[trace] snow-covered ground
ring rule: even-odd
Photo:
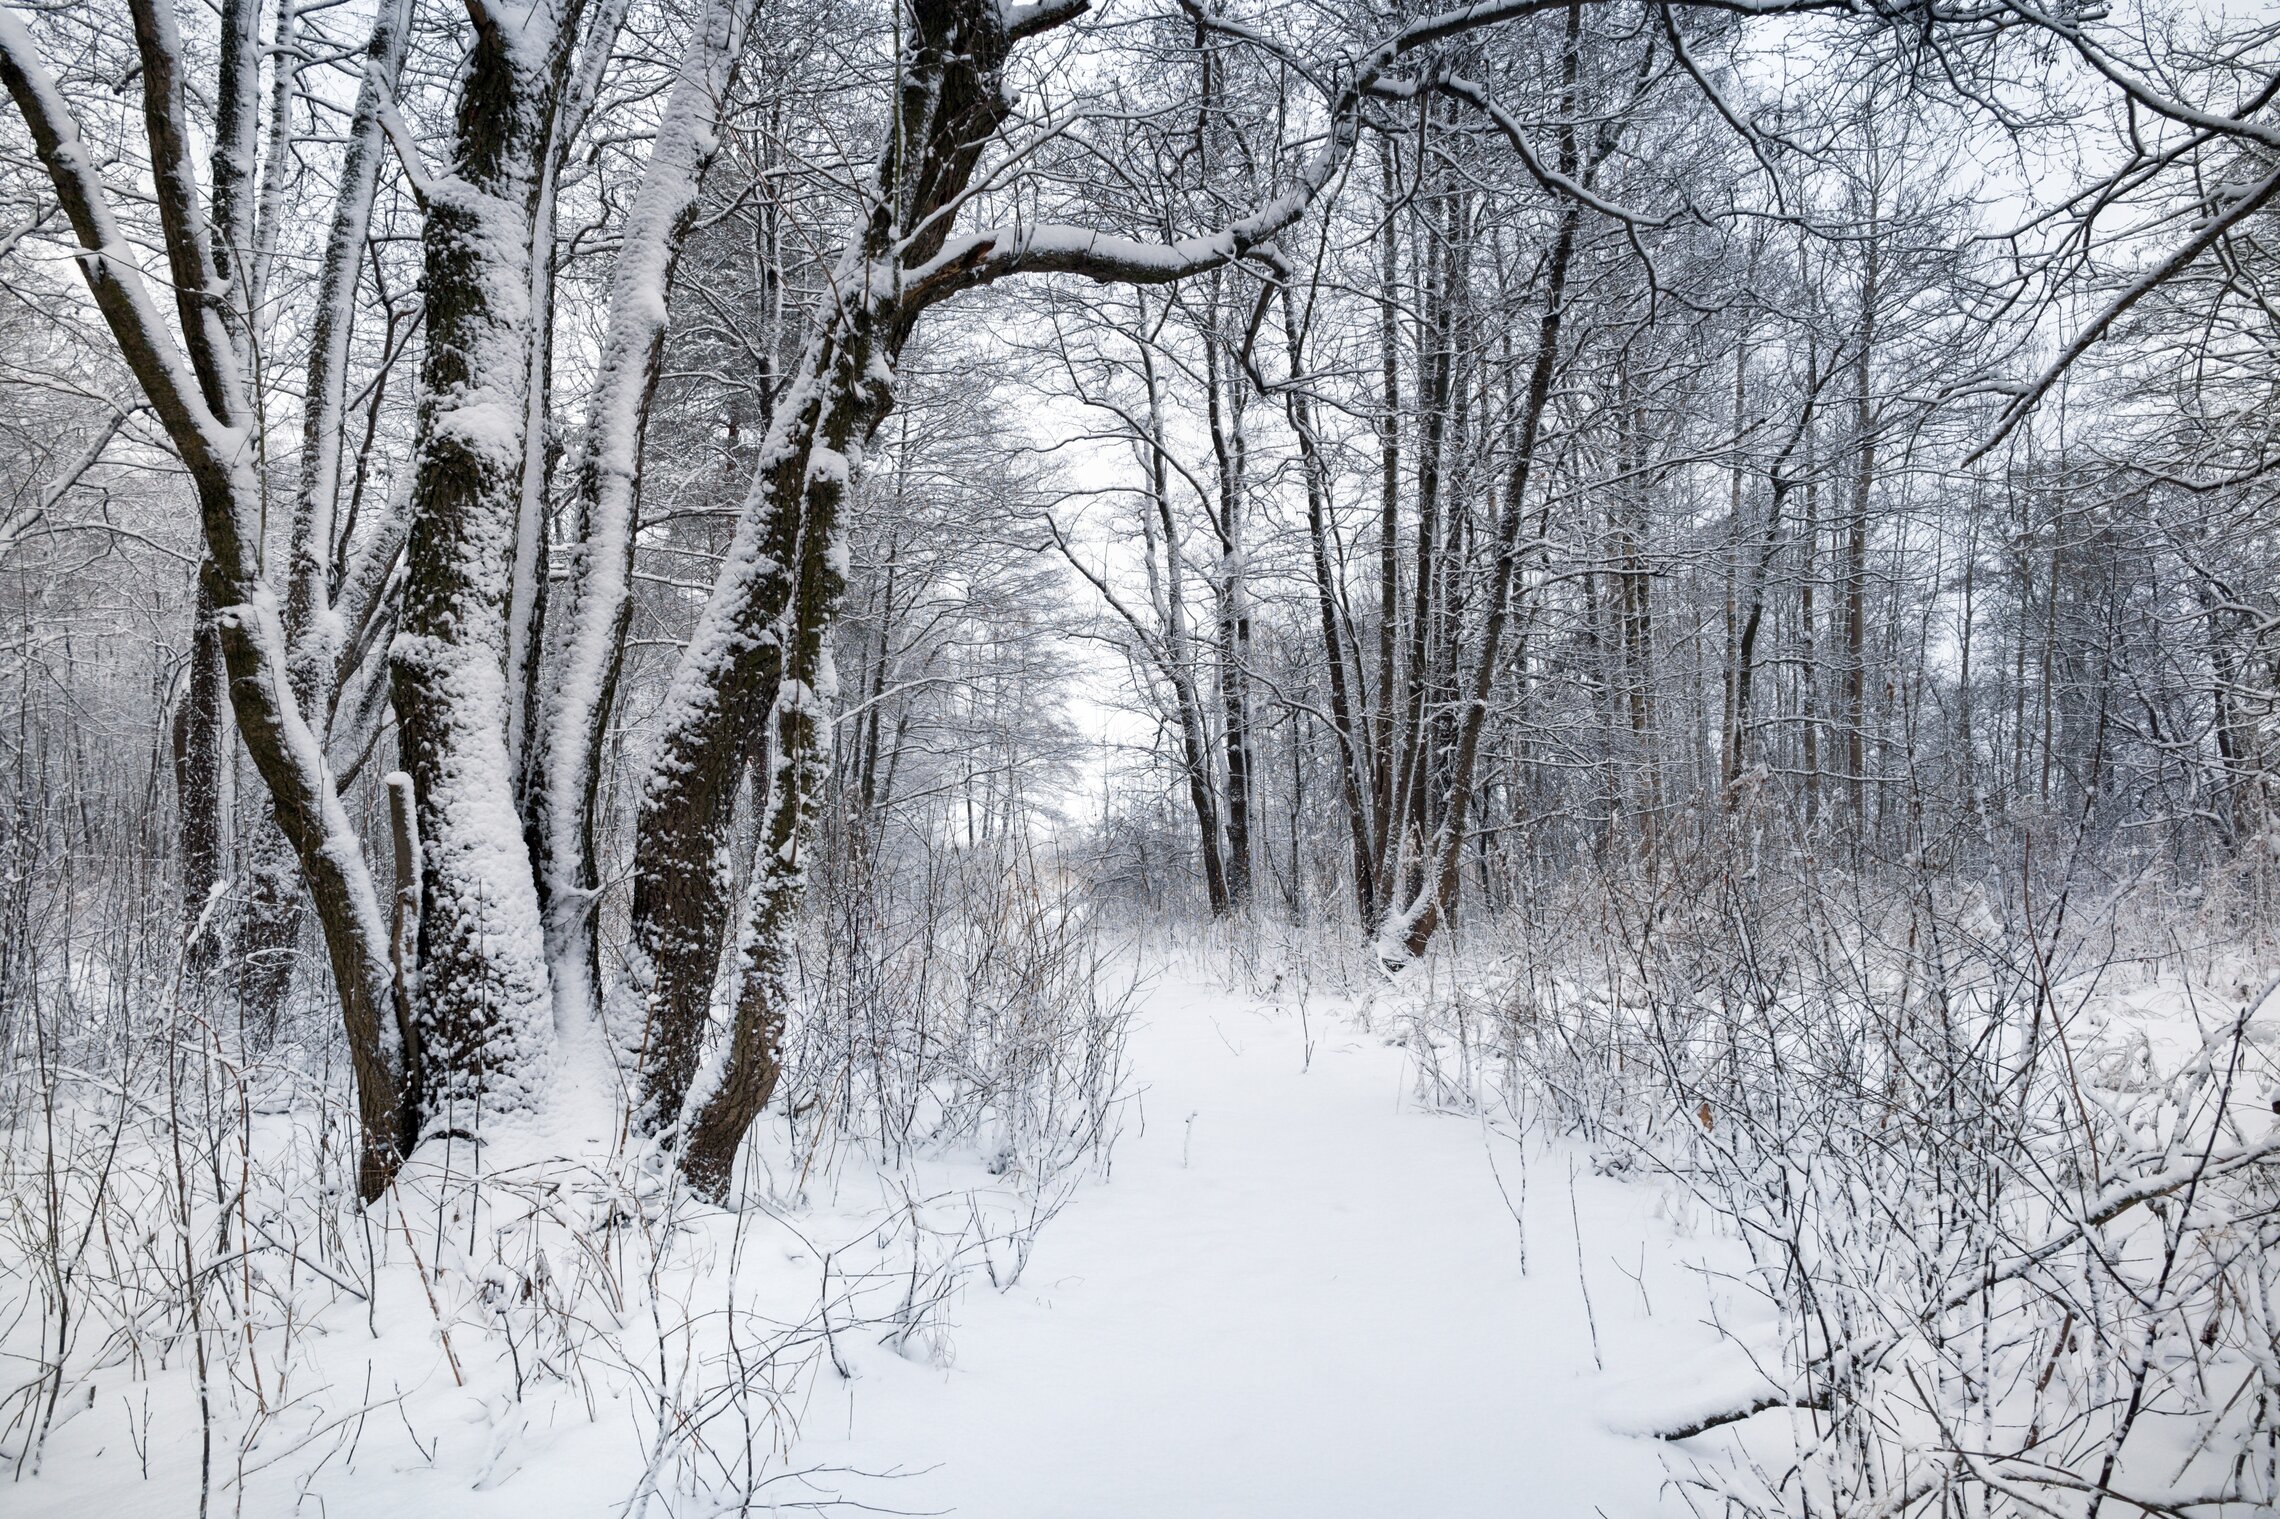
[[[247,1258],[249,1301],[298,1305],[243,1336],[257,1350],[219,1368],[209,1512],[349,1518],[419,1512],[532,1519],[627,1513],[767,1512],[766,1499],[1008,1519],[1235,1516],[1643,1515],[1686,1511],[1665,1466],[1674,1448],[1617,1432],[1656,1410],[1730,1398],[1737,1367],[1709,1320],[1734,1328],[1728,1243],[1674,1225],[1666,1188],[1596,1175],[1587,1153],[1418,1102],[1417,1068],[1392,1016],[1317,997],[1260,999],[1159,963],[1141,997],[1129,1048],[1133,1092],[1108,1180],[1086,1180],[1043,1231],[1018,1283],[999,1292],[968,1247],[962,1271],[939,1270],[942,1235],[895,1225],[928,1209],[955,1224],[1000,1181],[969,1156],[889,1175],[849,1157],[798,1210],[696,1215],[660,1258],[621,1229],[552,1236],[553,1265],[528,1266],[538,1253],[455,1256],[459,1214],[381,1224],[367,1275],[375,1309],[300,1271],[297,1290],[265,1290],[294,1269],[269,1250]],[[9,1472],[0,1507],[8,1515],[196,1514],[202,1429],[180,1350],[167,1367],[115,1362],[71,1387],[36,1476]],[[722,1510],[643,1491],[642,1468],[656,1453],[732,1493],[738,1436],[716,1421],[692,1457],[680,1398],[727,1375],[726,1305],[744,1315],[745,1355],[764,1353],[771,1324],[798,1350],[756,1379],[782,1395],[744,1435],[758,1470],[779,1475],[755,1508]],[[956,1282],[900,1346],[879,1328],[906,1290],[902,1266],[927,1258],[925,1292]],[[563,1239],[604,1240],[610,1263],[566,1261]],[[819,1299],[834,1300],[841,1328],[828,1348],[812,1327]]]
[[[942,1370],[881,1353],[861,1359],[856,1382],[825,1390],[803,1422],[805,1459],[913,1472],[872,1501],[1002,1519],[1180,1515],[1347,1516],[1641,1515],[1684,1510],[1664,1484],[1664,1447],[1616,1434],[1628,1379],[1655,1385],[1672,1355],[1710,1345],[1696,1254],[1660,1216],[1660,1189],[1593,1176],[1584,1156],[1518,1149],[1472,1117],[1419,1111],[1405,1051],[1317,1001],[1304,1022],[1287,999],[1274,1006],[1170,974],[1145,998],[1131,1046],[1141,1102],[1115,1151],[1112,1183],[1088,1189],[1043,1235],[1024,1281],[1003,1296],[975,1283],[954,1312],[954,1364]]]

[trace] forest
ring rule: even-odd
[[[948,1513],[1008,1519],[1186,1515],[2241,1519],[2280,1511],[2280,9],[2220,0],[1316,0],[0,0],[0,1228],[0,1512],[219,1516]]]

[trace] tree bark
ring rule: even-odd
[[[1250,639],[1245,534],[1246,488],[1241,406],[1222,372],[1219,291],[1214,280],[1205,334],[1207,423],[1217,475],[1219,502],[1217,527],[1221,550],[1216,579],[1219,687],[1223,751],[1226,776],[1226,870],[1228,903],[1237,912],[1249,907],[1253,894],[1254,846],[1251,827],[1253,758],[1248,683]]]
[[[220,963],[225,917],[212,910],[215,891],[227,883],[227,845],[222,790],[223,768],[230,756],[224,701],[224,669],[215,608],[202,577],[196,599],[184,687],[173,716],[171,742],[175,792],[180,917],[185,974],[203,980]]]
[[[1784,504],[1799,480],[1786,468],[1812,427],[1821,384],[1816,357],[1809,354],[1805,397],[1796,427],[1768,469],[1769,499],[1766,519],[1754,558],[1747,567],[1745,598],[1736,636],[1731,683],[1731,728],[1725,764],[1725,805],[1730,811],[1739,805],[1740,784],[1748,761],[1757,648],[1766,608],[1766,590],[1771,566],[1780,549]]]
[[[1430,847],[1420,852],[1420,878],[1379,925],[1375,947],[1382,963],[1394,968],[1420,957],[1445,918],[1458,890],[1481,743],[1500,666],[1500,651],[1518,577],[1528,493],[1560,353],[1567,284],[1581,230],[1584,202],[1570,195],[1562,206],[1543,268],[1544,307],[1496,529],[1496,545],[1475,659],[1468,676],[1454,752],[1448,767],[1448,788]],[[1616,145],[1616,123],[1601,127],[1590,170],[1584,170],[1576,122],[1579,95],[1581,7],[1570,5],[1562,57],[1563,87],[1559,164],[1561,175],[1573,183],[1581,170],[1584,185]]]
[[[525,523],[525,456],[534,334],[532,240],[571,40],[557,6],[543,1],[516,15],[477,5],[450,172],[430,186],[423,242],[426,294],[421,408],[400,623],[389,657],[402,767],[413,779],[423,851],[417,998],[425,1063],[421,1101],[428,1124],[472,1130],[483,1111],[534,1106],[551,1041],[551,989],[535,879],[519,820],[509,729],[518,683],[509,661],[516,649],[511,618]]]
[[[1845,660],[1842,686],[1843,737],[1849,808],[1857,826],[1866,818],[1866,617],[1869,514],[1877,464],[1872,372],[1877,336],[1881,246],[1876,205],[1872,199],[1861,289],[1857,337],[1857,384],[1854,399],[1855,473],[1845,535],[1842,615]]]
[[[1372,917],[1391,892],[1386,870],[1390,847],[1389,834],[1395,809],[1394,752],[1399,721],[1397,705],[1400,605],[1399,509],[1400,501],[1400,334],[1397,295],[1400,273],[1396,218],[1398,181],[1394,149],[1389,144],[1381,155],[1381,261],[1378,305],[1381,406],[1378,423],[1380,454],[1378,560],[1378,612],[1376,688],[1371,727],[1373,826],[1371,847]]]

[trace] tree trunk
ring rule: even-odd
[[[1421,357],[1423,430],[1418,447],[1418,510],[1414,555],[1414,589],[1408,609],[1409,623],[1394,763],[1393,816],[1382,829],[1386,836],[1379,864],[1380,900],[1390,903],[1413,895],[1421,878],[1429,743],[1427,701],[1432,682],[1432,633],[1439,572],[1441,471],[1449,417],[1453,364],[1451,266],[1458,255],[1445,236],[1433,236],[1429,245],[1426,280],[1425,348]]]
[[[908,266],[934,257],[948,237],[952,207],[1010,108],[1001,77],[1013,40],[1076,14],[1075,6],[1006,11],[984,0],[927,0],[915,7],[903,60],[894,135],[880,159],[863,224],[842,255],[786,403],[779,409],[704,616],[676,671],[659,719],[660,740],[641,792],[636,840],[632,933],[622,990],[613,1000],[612,1033],[634,1060],[638,1125],[678,1142],[694,1183],[717,1196],[731,1169],[733,1153],[773,1078],[756,1076],[772,1047],[767,1020],[781,1016],[781,999],[739,997],[721,1086],[693,1089],[729,916],[725,854],[736,783],[771,729],[777,741],[771,778],[792,788],[783,798],[771,791],[766,815],[787,829],[789,858],[777,865],[767,923],[788,926],[804,880],[797,857],[815,794],[801,779],[821,738],[809,705],[821,699],[802,664],[801,639],[827,639],[842,586],[840,509],[860,453],[892,406],[892,367],[928,297],[889,275],[889,260]],[[801,551],[823,558],[811,574]]]
[[[1857,828],[1864,822],[1867,756],[1865,736],[1867,549],[1871,497],[1877,471],[1872,369],[1877,333],[1881,249],[1876,208],[1872,201],[1858,325],[1857,380],[1854,409],[1856,471],[1846,530],[1842,611],[1845,657],[1842,700],[1846,773],[1850,810]]]
[[[1371,848],[1372,917],[1388,895],[1389,830],[1397,803],[1394,791],[1400,608],[1399,518],[1400,478],[1399,254],[1395,213],[1398,187],[1395,151],[1389,143],[1381,154],[1381,265],[1378,303],[1381,399],[1378,427],[1380,454],[1378,561],[1378,611],[1376,688],[1371,729],[1373,824]]]
[[[239,1016],[262,1048],[275,1040],[293,981],[301,929],[303,896],[294,850],[275,822],[273,810],[264,797],[254,808],[240,856],[245,895],[232,945],[235,992]]]
[[[180,917],[186,975],[203,980],[220,963],[225,917],[215,908],[214,893],[226,883],[227,870],[223,770],[230,753],[224,706],[224,674],[215,606],[201,576],[184,687],[172,720],[172,761],[175,785]]]
[[[208,556],[201,569],[201,597],[213,611],[237,727],[273,799],[277,820],[296,850],[326,938],[354,1070],[361,1131],[357,1182],[362,1196],[377,1197],[412,1136],[401,1035],[405,1019],[389,980],[384,920],[356,836],[325,763],[321,744],[292,695],[287,640],[274,596],[261,575],[261,489],[236,428],[248,414],[226,313],[238,308],[207,250],[206,225],[187,163],[181,40],[165,0],[135,0],[132,6],[156,203],[182,323],[182,346],[168,333],[145,286],[75,119],[18,18],[0,9],[0,76],[29,128],[36,150],[85,255],[79,262],[92,299],[194,484]]]
[[[1287,411],[1300,448],[1306,490],[1309,538],[1321,640],[1330,692],[1332,727],[1338,750],[1341,794],[1348,826],[1358,921],[1366,925],[1375,922],[1377,901],[1372,854],[1372,832],[1366,799],[1368,788],[1365,736],[1359,731],[1348,673],[1347,641],[1329,543],[1330,476],[1314,426],[1304,367],[1303,336],[1288,284],[1279,290],[1291,376],[1285,389]],[[1294,818],[1293,877],[1298,875]]]
[[[1449,783],[1436,833],[1420,856],[1421,878],[1379,925],[1375,947],[1382,962],[1393,968],[1420,957],[1445,918],[1459,882],[1478,759],[1493,690],[1501,670],[1500,649],[1518,578],[1528,493],[1560,351],[1567,282],[1580,235],[1584,204],[1571,196],[1562,209],[1544,267],[1544,307],[1496,530],[1496,546],[1475,660],[1470,671],[1454,753],[1448,768]],[[1579,89],[1581,12],[1570,7],[1563,51],[1563,102],[1559,157],[1561,174],[1574,180],[1582,164],[1575,122]],[[1594,170],[1616,146],[1612,128],[1603,128],[1593,157]]]
[[[1450,792],[1418,886],[1380,928],[1377,952],[1389,963],[1400,964],[1421,955],[1442,922],[1457,885],[1474,778],[1492,690],[1500,668],[1498,657],[1518,572],[1526,497],[1559,350],[1566,284],[1579,231],[1581,209],[1571,204],[1564,212],[1547,262],[1544,313],[1520,425],[1514,442],[1515,460],[1502,504],[1486,609],[1450,771]]]
[[[1757,647],[1766,608],[1766,590],[1771,566],[1781,546],[1782,513],[1786,499],[1798,482],[1786,467],[1811,430],[1820,387],[1816,358],[1809,354],[1806,381],[1806,395],[1796,427],[1769,467],[1769,500],[1767,517],[1755,556],[1747,567],[1746,589],[1736,639],[1731,678],[1731,728],[1726,764],[1726,806],[1730,810],[1739,804],[1739,784],[1748,761]]]
[[[1819,571],[1820,526],[1819,503],[1820,487],[1816,429],[1809,427],[1806,433],[1798,597],[1799,665],[1798,682],[1800,729],[1803,759],[1804,820],[1809,831],[1819,818],[1822,761],[1821,752],[1822,717],[1817,630],[1816,588]]]
[[[827,640],[845,586],[837,501],[812,500],[802,536],[792,615],[784,631],[786,670],[776,698],[767,794],[736,982],[731,1039],[718,1080],[698,1097],[682,1148],[682,1168],[694,1186],[709,1197],[725,1196],[741,1140],[774,1091],[781,1070],[781,1040],[790,1000],[789,950],[796,912],[806,884],[809,822],[828,775],[831,708],[837,697],[829,674]]]
[[[421,1100],[428,1123],[472,1130],[483,1112],[533,1106],[551,1043],[551,989],[535,878],[520,825],[509,729],[516,691],[510,618],[525,519],[525,450],[536,314],[530,309],[534,228],[570,41],[550,4],[514,18],[477,6],[450,177],[431,188],[423,241],[427,285],[421,409],[400,625],[389,655],[402,765],[413,781],[423,850],[417,998],[426,1063]]]
[[[752,0],[710,0],[684,55],[650,158],[629,210],[613,275],[609,323],[593,391],[571,507],[573,552],[565,604],[556,609],[550,675],[528,762],[526,800],[558,1022],[583,1023],[600,1005],[600,960],[594,904],[600,888],[593,824],[602,776],[603,740],[615,701],[630,618],[640,479],[649,414],[661,368],[673,275],[696,209],[702,178],[717,148],[718,115],[752,10]]]
[[[1238,911],[1248,908],[1253,894],[1254,849],[1251,826],[1253,764],[1248,693],[1250,619],[1247,598],[1244,455],[1240,402],[1226,403],[1219,327],[1220,305],[1215,280],[1205,337],[1207,420],[1216,468],[1219,494],[1218,530],[1221,551],[1216,580],[1218,619],[1218,675],[1226,782],[1226,872],[1229,906]]]

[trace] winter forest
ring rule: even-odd
[[[0,107],[0,1513],[217,1516],[824,1514],[2242,1519],[2280,1507],[2280,12],[2230,0],[979,0],[4,0]]]

